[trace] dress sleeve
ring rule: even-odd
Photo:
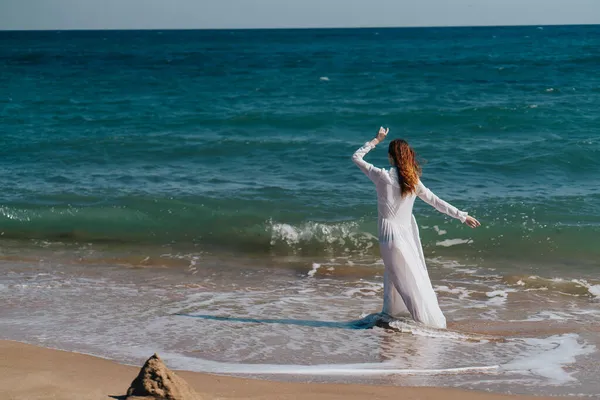
[[[367,162],[363,159],[366,154],[375,147],[369,142],[367,142],[355,152],[352,157],[352,161],[368,176],[370,180],[377,184],[383,174],[383,170],[374,166],[373,164]]]
[[[423,184],[420,179],[416,189],[417,196],[422,200],[432,206],[440,212],[448,215],[459,220],[464,223],[468,215],[468,213],[460,210],[448,203],[441,199],[427,188]]]

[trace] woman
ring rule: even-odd
[[[422,184],[419,178],[421,171],[414,152],[405,140],[397,139],[389,144],[388,155],[392,168],[388,170],[377,168],[363,160],[364,156],[379,143],[384,140],[389,130],[382,127],[375,138],[358,149],[352,157],[353,162],[375,183],[377,192],[379,238],[381,254],[385,266],[384,279],[384,298],[383,313],[392,317],[405,316],[409,313],[414,320],[431,327],[446,329],[446,320],[440,308],[427,271],[417,225],[412,212],[414,202],[417,196],[441,212],[457,219],[473,228],[481,226],[477,220],[440,199]]]

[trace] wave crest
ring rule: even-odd
[[[376,244],[377,240],[376,236],[360,230],[358,222],[323,223],[310,221],[299,225],[293,225],[285,223],[273,222],[271,219],[268,223],[268,228],[271,234],[270,244],[274,249],[283,248],[294,251],[299,251],[304,252],[311,249],[328,251],[340,250],[351,253],[365,253],[370,251]]]

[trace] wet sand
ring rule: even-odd
[[[122,365],[109,360],[81,354],[43,348],[11,341],[0,341],[0,398],[10,400],[32,400],[43,399],[66,400],[107,400],[113,398],[122,399],[128,387],[139,371],[138,367]],[[343,399],[347,400],[358,399],[450,400],[551,399],[555,398],[503,395],[442,388],[418,388],[345,384],[291,383],[239,378],[180,371],[176,373],[183,378],[205,399]]]

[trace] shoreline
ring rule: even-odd
[[[104,358],[67,351],[51,349],[9,340],[0,340],[0,395],[7,400],[25,400],[44,399],[65,400],[104,400],[112,398],[123,399],[128,387],[139,372],[139,367],[124,365]],[[176,374],[184,379],[205,399],[349,399],[396,399],[400,398],[408,400],[483,400],[520,399],[555,400],[560,397],[545,397],[497,394],[450,388],[424,387],[410,387],[352,384],[314,383],[295,383],[243,378],[177,370]]]

